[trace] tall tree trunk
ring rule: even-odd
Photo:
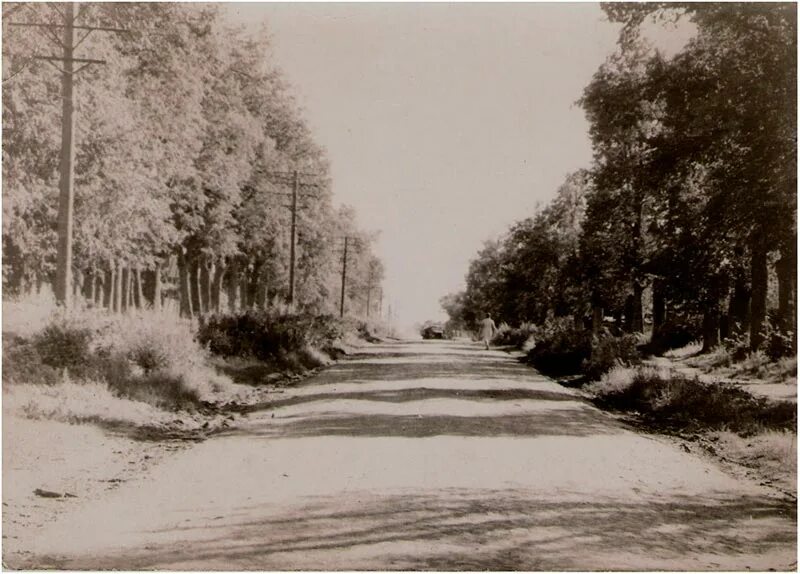
[[[749,322],[750,300],[751,295],[746,278],[743,273],[738,273],[734,279],[733,290],[731,294],[728,311],[730,336],[734,336],[743,333],[749,328]]]
[[[706,305],[706,310],[704,311],[702,328],[703,332],[703,345],[702,352],[708,352],[718,347],[720,342],[719,333],[720,319],[718,303]]]
[[[225,275],[225,266],[222,262],[218,262],[214,268],[214,273],[211,288],[210,301],[211,299],[211,309],[216,313],[220,313],[220,306],[222,289]]]
[[[154,285],[152,303],[153,310],[160,311],[162,308],[162,275],[161,262],[157,261],[155,266],[154,275]]]
[[[256,278],[255,301],[255,305],[258,309],[265,310],[267,309],[268,288],[268,276],[262,270]]]
[[[120,307],[120,311],[124,313],[128,310],[130,287],[130,272],[128,267],[123,267],[120,274],[121,279],[120,282],[120,294],[121,300]]]
[[[795,331],[794,305],[795,291],[796,260],[784,253],[775,265],[778,283],[778,321],[783,332]]]
[[[603,319],[604,315],[603,308],[599,306],[595,305],[592,309],[592,334],[596,336],[600,334],[602,327]]]
[[[248,285],[247,294],[248,308],[255,308],[258,300],[258,292],[261,273],[263,266],[263,261],[259,260],[256,260],[250,275],[250,280]]]
[[[72,302],[77,301],[80,295],[83,291],[84,273],[80,270],[78,270],[77,273],[74,273],[72,279]]]
[[[3,240],[4,254],[5,261],[9,266],[10,270],[7,283],[4,287],[8,294],[20,294],[23,290],[24,268],[24,261],[21,251],[13,240],[8,236],[4,236]]]
[[[231,259],[226,276],[228,308],[230,313],[235,313],[237,310],[238,294],[240,282],[239,273],[239,262],[235,259]]]
[[[250,271],[248,268],[244,268],[240,275],[239,290],[240,302],[240,306],[242,310],[246,310],[250,308],[248,301],[249,281]]]
[[[114,283],[114,296],[113,311],[119,313],[122,309],[122,265],[118,260],[115,264]]]
[[[83,296],[87,304],[91,306],[94,302],[94,298],[95,276],[94,272],[90,268],[84,272],[83,287]]]
[[[94,277],[94,301],[95,307],[99,307],[103,305],[104,293],[105,273],[95,272]]]
[[[199,266],[197,258],[192,258],[189,263],[189,280],[191,300],[192,308],[195,315],[199,316],[203,314],[204,310],[201,305],[199,279]]]
[[[150,269],[145,269],[140,273],[142,295],[144,304],[153,308],[154,304],[155,278],[155,272]]]
[[[763,332],[766,315],[768,280],[768,272],[767,249],[762,238],[759,234],[751,246],[751,276],[752,292],[750,326],[750,348],[754,351],[760,348],[764,340]]]
[[[112,262],[104,272],[103,299],[103,306],[109,310],[113,310],[113,289],[114,271],[113,264]]]
[[[210,309],[210,274],[208,265],[206,261],[201,261],[198,263],[199,275],[199,292],[203,313],[207,313]]]
[[[652,311],[653,323],[652,327],[651,342],[657,338],[659,330],[663,327],[666,319],[666,303],[663,284],[661,280],[658,279],[653,282],[653,309]]]
[[[136,265],[134,273],[134,279],[136,287],[134,293],[134,299],[135,305],[137,309],[142,309],[145,301],[142,288],[142,276],[141,269]]]
[[[642,301],[643,298],[644,288],[639,281],[634,281],[633,286],[633,296],[632,319],[632,332],[640,333],[644,331],[644,323]]]
[[[190,275],[185,255],[179,252],[178,257],[179,285],[179,302],[180,316],[184,318],[192,318],[193,314],[193,310],[191,298],[190,279]]]

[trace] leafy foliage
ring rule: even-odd
[[[262,311],[249,311],[244,313],[233,315],[213,315],[204,320],[199,327],[197,338],[200,344],[208,347],[212,353],[225,357],[251,357],[266,361],[272,360],[287,352],[311,348],[325,349],[344,336],[344,325],[335,317],[304,314],[296,315],[278,315]]]
[[[546,370],[576,370],[587,355],[590,345],[581,329],[590,325],[598,338],[608,321],[627,333],[652,332],[650,351],[659,353],[701,338],[704,351],[711,351],[727,338],[741,340],[747,330],[747,352],[764,350],[776,359],[796,351],[796,150],[797,56],[796,5],[783,4],[655,3],[604,3],[608,19],[622,24],[618,50],[597,70],[580,100],[589,121],[594,157],[591,167],[571,175],[543,211],[513,224],[505,236],[487,244],[470,264],[464,293],[450,295],[442,302],[452,321],[473,324],[483,311],[512,326],[528,321],[541,325],[554,318],[571,317],[576,328],[552,333],[539,342],[537,357]],[[640,30],[645,21],[670,21],[688,19],[698,32],[674,57],[667,58],[647,43]],[[572,365],[556,367],[558,357]]]
[[[383,274],[366,235],[356,227],[353,211],[332,209],[330,171],[324,150],[316,144],[289,87],[273,58],[266,28],[254,34],[230,26],[213,5],[127,3],[85,5],[79,23],[123,27],[131,34],[91,34],[81,44],[76,55],[105,59],[107,65],[86,67],[76,83],[74,273],[88,301],[116,310],[149,304],[160,308],[162,297],[179,298],[181,312],[188,317],[219,310],[226,302],[230,310],[273,307],[287,302],[291,217],[285,206],[295,170],[302,173],[297,221],[296,308],[319,312],[333,311],[338,301],[339,241],[343,234],[364,237],[359,251],[352,254],[352,272],[347,295],[353,313],[365,313],[376,297]],[[27,292],[53,279],[60,133],[60,79],[44,61],[26,59],[22,54],[37,53],[37,44],[50,41],[44,28],[10,27],[4,35],[4,53],[13,53],[3,72],[3,175],[4,179],[3,282],[9,293]],[[57,12],[43,4],[23,4],[20,9],[29,20],[56,23]]]

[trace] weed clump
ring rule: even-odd
[[[757,397],[732,384],[708,383],[676,373],[665,374],[653,369],[638,369],[626,380],[620,373],[587,389],[594,393],[596,402],[602,406],[624,411],[637,413],[654,426],[668,429],[693,431],[708,430],[727,430],[743,435],[748,435],[765,430],[783,430],[796,429],[796,406],[788,401],[774,402],[762,397]]]

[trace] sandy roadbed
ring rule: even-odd
[[[649,570],[793,570],[796,558],[796,508],[756,482],[728,474],[711,461],[684,450],[666,438],[639,434],[578,396],[496,351],[484,352],[471,345],[408,343],[377,346],[372,352],[344,362],[286,392],[267,409],[256,412],[227,431],[164,459],[137,479],[66,511],[4,557],[12,566],[74,569],[331,570],[371,569],[498,570]]]

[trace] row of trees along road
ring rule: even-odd
[[[177,299],[182,316],[190,316],[227,307],[231,310],[266,306],[289,299],[293,174],[297,173],[295,306],[317,312],[338,310],[344,237],[354,239],[347,258],[347,310],[366,315],[368,299],[374,312],[384,268],[371,250],[372,237],[358,227],[353,209],[332,207],[328,164],[321,148],[314,141],[283,76],[271,59],[266,30],[255,36],[229,27],[214,6],[166,3],[84,4],[75,17],[76,57],[104,60],[75,74],[75,177],[73,262],[74,293],[113,310],[148,304],[159,308],[165,298]],[[4,7],[3,28],[3,283],[6,294],[26,293],[54,280],[56,270],[59,155],[61,142],[61,63],[38,58],[60,53],[58,30],[63,29],[64,4],[15,4]],[[114,27],[123,33],[84,33],[81,27]],[[13,22],[45,23],[49,26],[14,26]]]
[[[594,152],[593,166],[569,176],[550,205],[533,217],[517,222],[502,239],[488,242],[469,267],[466,292],[446,296],[441,303],[456,322],[473,322],[479,313],[488,312],[509,323],[540,322],[551,316],[572,316],[597,328],[605,315],[614,316],[627,332],[643,332],[645,315],[651,315],[654,337],[670,323],[695,321],[707,350],[717,346],[721,337],[748,336],[751,348],[758,350],[770,328],[796,340],[794,300],[796,296],[796,4],[616,3],[602,6],[611,21],[622,24],[618,49],[595,73],[580,101],[587,115]],[[649,19],[688,19],[697,27],[696,35],[674,56],[668,59],[643,40],[640,26]]]

